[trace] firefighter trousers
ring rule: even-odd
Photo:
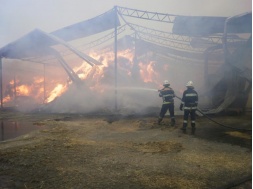
[[[159,118],[159,122],[161,122],[165,115],[168,110],[169,110],[171,120],[172,124],[175,124],[174,108],[174,103],[169,103],[171,104],[163,104],[160,111]]]
[[[191,119],[191,124],[192,128],[195,128],[195,123],[196,113],[195,115],[196,111],[195,109],[189,109],[191,110],[187,109],[185,110],[184,111],[184,115],[183,128],[186,128],[187,126],[189,114]]]

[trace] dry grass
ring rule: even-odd
[[[149,129],[154,125],[156,118],[149,117],[145,118],[122,119],[110,122],[103,118],[82,118],[65,121],[61,119],[55,122],[55,119],[44,118],[35,122],[45,124],[47,128],[37,132],[26,135],[12,141],[0,143],[0,180],[5,177],[1,187],[18,188],[129,188],[143,188],[147,189],[162,188],[195,189],[216,188],[227,184],[236,179],[251,175],[251,151],[247,148],[215,141],[207,140],[187,134],[182,134],[178,128],[158,129]],[[236,136],[243,140],[251,140],[250,136],[239,135],[238,132]]]

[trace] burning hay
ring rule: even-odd
[[[102,65],[91,66],[84,63],[73,68],[76,74],[82,81],[81,83],[76,83],[73,81],[66,78],[64,83],[64,75],[62,75],[60,80],[46,80],[46,84],[42,77],[37,80],[28,81],[37,83],[37,85],[26,85],[24,81],[19,80],[14,81],[12,79],[9,84],[9,91],[6,91],[7,96],[5,97],[4,102],[6,104],[14,103],[19,109],[24,111],[27,110],[31,111],[32,107],[25,109],[26,104],[28,108],[29,103],[15,104],[16,96],[24,95],[34,98],[34,104],[33,109],[41,111],[59,113],[84,113],[95,112],[114,111],[115,103],[118,103],[119,109],[125,112],[144,112],[153,107],[160,107],[160,100],[157,96],[156,90],[161,87],[161,80],[165,77],[168,67],[165,63],[162,69],[161,65],[158,68],[155,63],[152,61],[146,65],[140,61],[139,66],[139,76],[135,79],[133,73],[135,70],[133,68],[133,52],[129,50],[119,52],[119,62],[117,74],[120,76],[118,79],[116,88],[114,85],[115,81],[114,72],[113,52],[100,53],[100,54],[94,52],[89,55],[102,62]],[[44,95],[46,95],[43,105],[40,105]],[[46,86],[47,91],[42,88]],[[164,70],[163,73],[160,69]],[[13,93],[17,90],[16,94]]]
[[[113,9],[97,17],[55,31],[50,34],[37,29],[14,42],[0,49],[1,92],[1,106],[14,107],[20,111],[36,113],[28,116],[20,112],[13,117],[7,113],[1,114],[0,118],[21,121],[26,119],[43,128],[39,131],[27,134],[12,140],[0,143],[0,188],[138,188],[177,188],[181,189],[196,188],[205,189],[223,187],[238,179],[243,180],[248,179],[252,175],[251,133],[232,132],[216,127],[202,117],[197,119],[197,133],[184,134],[177,128],[183,124],[183,117],[176,115],[176,126],[170,127],[165,118],[163,125],[157,125],[157,114],[162,103],[156,90],[162,87],[161,82],[168,79],[177,96],[181,96],[187,81],[192,80],[195,84],[196,91],[200,91],[199,105],[208,105],[216,113],[232,106],[244,108],[251,90],[251,71],[252,59],[251,30],[250,26],[252,14],[248,13],[244,15],[232,17],[189,17],[144,11],[115,6]],[[102,43],[110,39],[115,39],[114,47],[108,46],[103,49],[92,49],[96,46],[77,48],[71,45],[73,40],[91,36],[111,29],[115,31],[95,42]],[[123,16],[162,22],[175,25],[169,27],[172,33],[133,24],[127,21]],[[129,26],[133,35],[118,39],[119,35]],[[245,121],[245,117],[235,118],[227,117],[228,123],[232,123],[236,118],[239,123]],[[18,65],[11,61],[3,62],[3,58],[20,60]],[[175,110],[179,104],[179,99],[175,99]],[[126,24],[121,26],[120,17]]]

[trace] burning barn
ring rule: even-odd
[[[157,89],[161,87],[163,80],[168,79],[175,90],[180,97],[187,81],[192,79],[200,95],[200,107],[208,113],[217,113],[229,110],[244,111],[251,108],[252,34],[252,13],[247,13],[230,17],[193,17],[151,12],[120,7],[114,7],[113,9],[92,19],[71,25],[49,33],[36,29],[0,49],[0,89],[1,107],[15,107],[20,110],[29,111],[40,110],[54,112],[83,112],[121,110],[133,112],[145,112],[160,106],[160,100],[157,96]]]

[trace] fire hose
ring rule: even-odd
[[[220,123],[216,121],[210,117],[197,107],[197,111],[211,121],[223,127],[225,127],[231,129],[245,131],[252,131],[252,129],[237,128],[233,127]],[[179,99],[179,100],[183,100],[181,98],[175,95],[175,97]]]

